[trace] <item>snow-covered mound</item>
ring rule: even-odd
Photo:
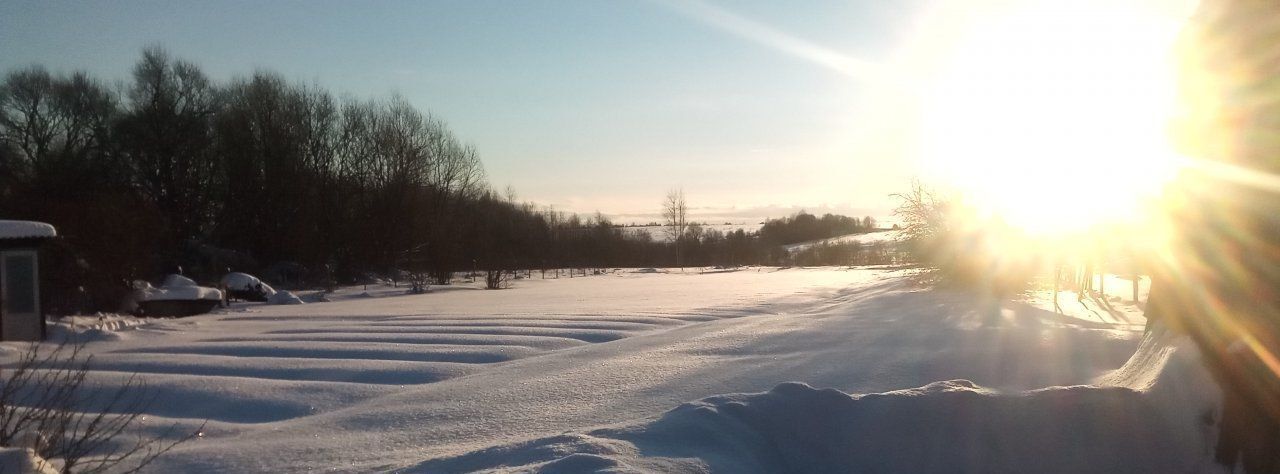
[[[221,286],[229,292],[230,296],[247,299],[255,301],[264,301],[275,294],[276,290],[258,278],[249,274],[238,272],[232,272],[223,276],[220,282]]]
[[[274,305],[289,305],[304,304],[304,301],[293,293],[282,289],[281,291],[275,292],[272,296],[268,298],[267,303]]]
[[[120,331],[130,330],[147,322],[143,319],[131,315],[100,313],[96,315],[87,315],[65,316],[50,320],[46,328],[48,340],[58,342],[77,342],[118,341],[124,339]]]
[[[173,274],[167,276],[160,287],[153,287],[149,283],[140,281],[135,284],[135,299],[140,302],[147,301],[201,300],[221,300],[222,296],[220,291],[214,288],[204,287],[198,285],[191,279],[181,275]]]
[[[663,472],[1076,472],[1181,472],[1210,470],[1211,425],[1218,407],[1218,395],[1193,345],[1159,330],[1149,333],[1132,361],[1097,384],[1002,393],[962,380],[934,382],[923,387],[864,395],[851,395],[832,389],[817,389],[801,383],[782,383],[766,393],[719,395],[683,405],[650,422],[506,445],[421,463],[411,472],[514,471],[575,471],[612,470]]]
[[[180,275],[174,274],[166,277],[161,286],[157,288],[144,281],[134,281],[134,290],[126,302],[124,310],[147,316],[187,316],[209,312],[222,301],[222,292],[217,289],[199,286],[193,280]]]
[[[60,472],[52,464],[38,456],[32,449],[22,448],[0,447],[0,472],[20,474],[56,474]]]

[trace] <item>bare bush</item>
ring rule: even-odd
[[[891,195],[901,201],[893,213],[902,220],[901,233],[902,243],[912,260],[929,269],[940,282],[965,286],[974,286],[1000,294],[1006,294],[1024,289],[1036,267],[1037,257],[1019,233],[999,222],[980,219],[956,197],[943,195],[918,181],[913,181],[910,192]]]
[[[505,272],[501,270],[487,270],[485,275],[486,287],[488,289],[500,289],[504,288],[507,280]]]
[[[82,355],[83,344],[63,343],[41,353],[39,344],[32,344],[11,367],[0,370],[0,446],[30,448],[39,456],[60,466],[60,473],[136,472],[178,445],[196,436],[203,429],[203,425],[191,433],[181,434],[176,423],[154,438],[139,434],[131,438],[129,432],[143,417],[143,412],[153,400],[144,383],[134,375],[117,388],[98,388],[85,384],[91,356]]]
[[[950,222],[951,206],[950,202],[935,191],[917,180],[913,180],[909,192],[890,195],[900,201],[893,214],[902,221],[899,237],[902,245],[911,260],[925,267],[943,274],[948,273],[954,263],[955,251]]]
[[[410,293],[417,294],[426,293],[432,280],[432,276],[430,272],[424,271],[413,271],[409,273]]]

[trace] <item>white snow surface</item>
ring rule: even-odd
[[[31,448],[20,448],[0,447],[0,472],[19,474],[57,474],[58,470],[54,465],[39,457]]]
[[[1203,468],[1217,399],[1191,345],[1162,331],[1143,332],[1140,310],[1121,300],[1077,312],[1108,316],[1089,318],[1047,311],[1043,305],[984,299],[965,292],[921,289],[908,271],[875,269],[744,269],[722,272],[670,269],[655,273],[616,272],[590,277],[518,280],[510,290],[480,290],[481,283],[436,286],[427,294],[411,295],[391,286],[350,287],[328,295],[329,303],[288,306],[243,303],[212,314],[117,327],[120,338],[96,338],[87,345],[95,360],[89,383],[114,387],[138,371],[157,395],[146,426],[153,431],[174,422],[193,429],[207,419],[204,435],[159,459],[149,472],[405,471],[409,472],[638,470],[661,472],[893,471],[960,472],[1183,471]]]
[[[764,393],[718,395],[682,405],[654,420],[582,433],[570,433],[479,450],[464,455],[426,461],[405,472],[580,472],[584,471],[769,473],[774,472],[975,472],[1221,472],[1210,460],[1213,420],[1219,397],[1193,345],[1160,329],[1149,334],[1131,361],[1095,385],[1059,386],[1004,394],[963,379],[934,382],[921,387],[871,394],[851,394],[795,382],[783,383]]]
[[[49,320],[46,330],[48,340],[55,342],[88,342],[106,340],[120,340],[126,335],[131,333],[128,329],[147,323],[146,319],[124,314],[108,313],[99,313],[94,315],[80,315],[66,316]]]
[[[56,229],[51,225],[43,222],[12,220],[0,220],[0,239],[33,238],[48,238],[57,237]]]

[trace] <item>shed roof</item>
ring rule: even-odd
[[[6,220],[0,220],[0,239],[52,238],[57,235],[54,227],[47,223],[32,221]]]

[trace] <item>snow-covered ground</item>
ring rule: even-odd
[[[832,245],[844,244],[856,242],[863,244],[882,243],[897,241],[900,237],[900,232],[892,230],[880,230],[872,232],[848,234],[829,238],[793,244],[785,245],[784,248],[787,252],[798,252],[821,244]]]
[[[1077,471],[1084,467],[1155,472],[1202,464],[1215,397],[1190,348],[1160,331],[1143,334],[1140,310],[1121,297],[1097,318],[1096,301],[1061,314],[1046,310],[1043,297],[1020,302],[991,301],[963,292],[920,289],[909,271],[876,269],[746,269],[724,272],[629,272],[574,278],[516,280],[512,289],[491,292],[466,283],[412,296],[390,286],[344,288],[323,303],[283,306],[240,304],[222,313],[137,324],[89,318],[57,328],[62,335],[86,334],[95,360],[94,383],[117,384],[139,371],[158,395],[147,424],[157,429],[175,421],[194,428],[207,419],[204,436],[168,454],[150,469],[156,472],[409,471],[648,469],[658,471],[932,470],[937,471]]]

